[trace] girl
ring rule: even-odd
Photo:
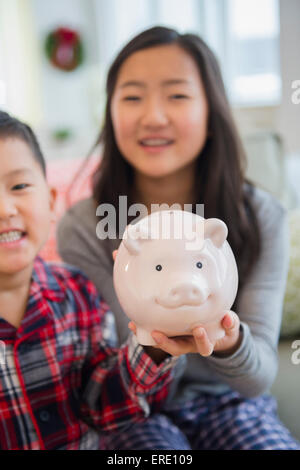
[[[126,45],[112,64],[107,77],[107,103],[104,128],[96,143],[103,145],[103,159],[94,176],[93,197],[72,207],[61,221],[58,232],[58,245],[61,256],[67,261],[80,267],[94,282],[116,316],[120,343],[126,339],[128,333],[127,320],[115,296],[112,280],[113,263],[111,252],[119,247],[120,240],[97,240],[96,235],[96,206],[107,202],[119,209],[119,195],[127,196],[129,204],[142,203],[150,210],[151,204],[204,204],[204,216],[221,218],[229,228],[229,241],[237,260],[240,284],[233,311],[225,316],[222,323],[226,337],[215,344],[210,344],[203,328],[188,337],[168,338],[158,332],[152,334],[161,349],[172,355],[187,354],[185,371],[177,378],[163,411],[149,417],[143,425],[137,425],[126,435],[116,435],[106,442],[109,449],[297,449],[299,445],[277,418],[275,401],[267,393],[277,373],[277,343],[280,329],[281,311],[287,271],[287,230],[285,213],[280,205],[269,195],[250,184],[244,177],[244,153],[234,124],[217,61],[208,46],[197,36],[190,34],[181,35],[172,29],[155,27],[141,33]]]

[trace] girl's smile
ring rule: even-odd
[[[170,148],[170,146],[174,146],[175,140],[167,137],[161,136],[157,135],[159,136],[151,136],[145,137],[139,140],[139,144],[143,149],[144,151],[149,153],[152,154],[156,154],[161,152],[166,149]]]

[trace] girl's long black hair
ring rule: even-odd
[[[132,54],[140,50],[161,45],[176,44],[192,56],[199,69],[206,94],[209,110],[208,137],[204,147],[197,158],[197,172],[195,194],[195,202],[205,205],[205,218],[216,217],[222,219],[227,225],[229,230],[228,241],[234,253],[238,266],[240,285],[244,283],[258,257],[260,250],[260,236],[257,218],[251,203],[251,194],[254,188],[245,178],[245,154],[235,125],[227,98],[219,66],[214,54],[201,38],[193,34],[180,34],[172,29],[164,27],[154,27],[141,33],[131,40],[120,52],[109,69],[106,86],[107,98],[104,125],[95,145],[102,144],[102,160],[93,177],[93,196],[97,204],[106,203],[113,204],[117,211],[119,204],[119,195],[127,195],[129,204],[139,202],[132,200],[132,190],[134,182],[134,170],[121,154],[115,139],[111,113],[111,102],[121,65]]]

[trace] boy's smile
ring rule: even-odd
[[[43,245],[47,240],[53,215],[55,195],[54,191],[49,189],[39,163],[35,160],[30,148],[23,140],[16,138],[5,138],[0,140],[0,158],[1,162],[0,171],[0,275],[16,273],[32,266],[34,259]]]
[[[22,243],[23,243],[26,236],[26,232],[23,231],[15,228],[12,228],[0,233],[0,246],[5,245],[8,249],[10,248],[14,248],[18,246]]]

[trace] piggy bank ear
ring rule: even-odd
[[[123,241],[124,245],[131,255],[136,255],[140,252],[141,248],[141,244],[142,244],[144,240],[149,238],[149,234],[147,230],[143,227],[139,225],[128,225],[125,230],[123,237]]]
[[[222,221],[219,219],[215,218],[211,218],[206,220],[205,221],[205,229],[204,227],[205,235],[205,239],[209,238],[210,239],[211,239],[214,245],[219,248],[221,247],[226,239],[228,234],[228,230],[226,224]]]

